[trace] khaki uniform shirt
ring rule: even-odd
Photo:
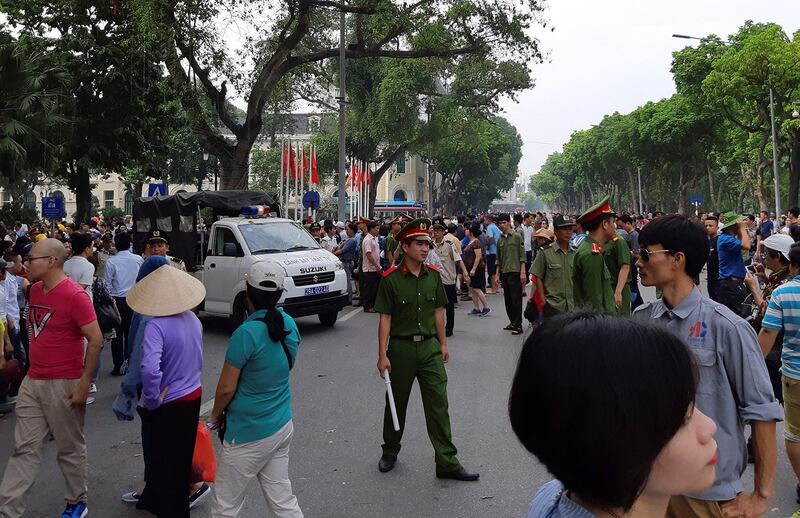
[[[452,243],[445,238],[441,243],[434,243],[434,249],[439,259],[442,266],[440,273],[444,285],[454,285],[456,282],[457,274],[456,263],[461,260],[460,254]]]
[[[561,312],[572,311],[575,307],[572,275],[574,263],[575,252],[569,245],[566,253],[556,244],[551,244],[540,249],[533,263],[530,273],[542,281],[544,289],[544,297],[548,306]]]
[[[435,310],[444,306],[449,302],[440,275],[433,267],[423,265],[419,276],[413,275],[402,263],[396,267],[392,267],[385,272],[379,286],[374,308],[375,312],[391,315],[390,337],[403,338],[419,335],[436,336]]]

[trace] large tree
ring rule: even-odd
[[[346,55],[347,60],[373,58],[414,59],[435,57],[453,64],[479,56],[483,62],[504,63],[510,61],[526,63],[539,57],[537,42],[527,31],[537,21],[542,8],[538,0],[513,1],[509,0],[422,0],[411,3],[399,3],[388,0],[361,0],[350,3],[326,0],[262,1],[246,4],[233,0],[196,0],[192,2],[152,0],[132,0],[130,4],[137,15],[138,27],[149,41],[158,42],[171,81],[190,118],[192,129],[205,149],[219,158],[222,170],[221,188],[246,188],[250,153],[264,125],[265,110],[282,80],[314,73],[314,68],[338,57],[339,12],[345,12],[348,17],[348,40]],[[234,56],[226,50],[224,38],[219,37],[219,18],[223,16],[256,25],[260,30],[247,38],[243,47]],[[229,85],[246,101],[246,113],[243,119],[232,116],[227,101],[230,97]],[[211,113],[204,109],[203,98],[212,108]],[[196,82],[203,86],[200,92],[192,87]],[[226,138],[220,130],[224,128],[232,137]]]

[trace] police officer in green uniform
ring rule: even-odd
[[[402,214],[393,219],[390,225],[390,232],[386,239],[385,252],[387,261],[390,266],[399,263],[401,259],[401,253],[398,249],[398,242],[396,237],[400,232],[405,224],[412,221],[412,217]]]
[[[457,450],[452,441],[447,396],[447,376],[444,365],[449,359],[445,333],[445,308],[447,297],[438,271],[433,267],[424,265],[432,243],[428,232],[431,227],[430,219],[422,218],[409,222],[396,237],[404,256],[400,264],[386,270],[380,284],[374,308],[380,315],[378,335],[378,369],[381,377],[386,369],[390,372],[400,431],[394,430],[388,399],[385,406],[382,452],[379,467],[380,472],[388,472],[393,468],[400,450],[408,401],[415,377],[419,382],[428,434],[435,449],[436,477],[468,481],[478,480],[479,475],[463,468],[456,456]]]
[[[630,316],[631,312],[631,292],[629,283],[630,279],[631,259],[630,248],[625,240],[615,233],[614,237],[605,245],[605,259],[607,267],[611,276],[614,293],[615,304],[617,308],[617,313],[621,316]]]
[[[539,250],[531,267],[531,274],[536,277],[536,288],[543,296],[545,304],[542,310],[544,318],[549,318],[563,312],[572,311],[575,307],[572,272],[574,264],[575,252],[569,245],[569,240],[575,226],[574,221],[557,213],[553,218],[553,224],[556,239],[554,243],[547,245]]]
[[[613,280],[606,263],[604,246],[616,235],[614,222],[617,214],[609,207],[609,198],[607,197],[589,209],[580,216],[577,221],[588,233],[587,237],[583,240],[575,253],[573,271],[573,281],[574,301],[577,308],[604,310],[616,313],[617,307],[614,298]]]

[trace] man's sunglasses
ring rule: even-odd
[[[669,250],[657,250],[651,251],[646,248],[640,248],[640,257],[643,262],[648,262],[651,254],[664,253],[672,253],[675,251]]]

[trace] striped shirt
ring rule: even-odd
[[[795,379],[800,379],[800,276],[796,276],[788,282],[775,289],[770,300],[762,322],[762,328],[778,331],[785,329],[781,358],[782,362],[781,372],[786,376]]]

